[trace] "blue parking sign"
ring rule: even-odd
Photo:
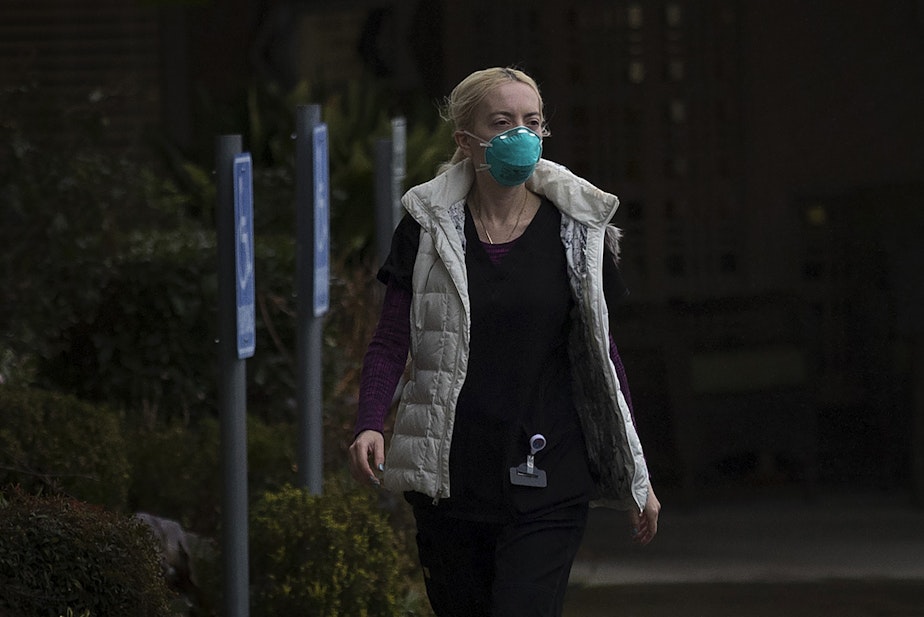
[[[237,326],[237,353],[239,359],[250,358],[255,352],[255,298],[253,211],[252,164],[250,153],[243,153],[235,157],[233,175],[234,183],[235,232],[236,292]]]
[[[325,314],[329,308],[330,241],[329,206],[329,174],[327,125],[322,123],[315,126],[313,130],[313,155],[314,167],[313,171],[314,189],[314,274],[313,305],[315,318]]]

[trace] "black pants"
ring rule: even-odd
[[[451,517],[434,507],[414,506],[417,527],[417,543],[430,603],[437,617],[560,617],[572,564],[581,542],[587,521],[588,504],[579,504],[535,518],[522,518],[510,523],[477,522]]]

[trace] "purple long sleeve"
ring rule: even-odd
[[[626,372],[612,335],[610,335],[610,347],[609,345],[610,356],[616,371],[621,390],[629,408],[630,414],[635,424],[634,412]]]
[[[354,429],[354,434],[367,430],[383,431],[384,423],[397,387],[405,368],[410,345],[410,309],[412,296],[410,291],[399,286],[391,278],[387,285],[380,318],[364,358],[361,376],[357,418]]]

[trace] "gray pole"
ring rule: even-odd
[[[220,431],[223,475],[222,528],[224,611],[225,617],[247,617],[249,613],[248,509],[247,500],[246,375],[246,363],[237,355],[236,270],[235,252],[236,236],[233,184],[234,157],[242,151],[241,135],[223,135],[216,139],[216,187],[217,193],[216,214],[218,261],[219,340],[218,345],[220,377]]]
[[[315,236],[313,130],[321,121],[321,109],[319,105],[299,105],[296,112],[296,227],[297,329],[297,406],[298,420],[297,453],[298,484],[314,495],[321,495],[323,488],[322,357],[323,317],[315,317],[313,305],[315,264],[314,240]]]
[[[913,495],[915,502],[919,507],[924,508],[924,335],[916,333],[911,336],[911,358],[912,410],[912,433],[911,437],[912,457],[912,483]]]
[[[391,240],[394,230],[394,211],[392,173],[392,140],[383,138],[375,141],[374,177],[375,239],[376,246],[377,266],[384,263],[390,251]]]
[[[404,117],[396,117],[391,120],[392,132],[392,150],[391,159],[393,214],[393,230],[403,217],[403,207],[401,201],[404,191],[404,182],[406,174],[406,121]]]
[[[382,265],[389,254],[392,235],[403,214],[403,208],[401,202],[406,165],[406,121],[402,116],[391,120],[392,135],[390,139],[378,139],[375,144],[374,177],[375,235],[377,263]]]

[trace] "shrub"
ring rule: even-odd
[[[188,426],[174,424],[152,428],[138,427],[127,432],[132,473],[128,502],[133,511],[144,511],[177,520],[185,527],[210,536],[217,535],[221,501],[222,477],[219,421],[209,418]],[[256,496],[294,481],[294,432],[288,424],[269,425],[253,417],[248,417],[247,430],[248,452],[248,495]]]
[[[288,487],[264,495],[251,511],[251,576],[253,613],[255,617],[281,617],[307,615],[319,617],[392,617],[417,613],[415,607],[408,605],[408,598],[416,598],[409,582],[413,568],[408,556],[400,550],[401,543],[382,510],[377,507],[375,494],[369,491],[351,490],[336,482],[327,482],[323,496],[313,496],[303,489]]]
[[[0,614],[56,617],[67,614],[82,615],[129,615],[141,617],[165,617],[171,614],[169,607],[171,597],[163,581],[157,550],[149,530],[139,521],[62,497],[35,497],[14,490],[0,508]]]
[[[59,355],[49,358],[41,367],[58,388],[81,393],[86,399],[111,401],[126,409],[143,410],[150,417],[189,417],[208,400],[214,372],[214,323],[216,287],[214,272],[215,241],[212,234],[197,232],[175,231],[167,233],[134,234],[126,252],[113,259],[106,286],[100,288],[100,302],[85,322],[76,324],[65,335],[72,344]]]
[[[4,248],[0,258],[0,339],[18,361],[31,366],[30,354],[43,359],[60,352],[66,341],[60,334],[94,313],[111,268],[111,258],[123,250],[127,230],[142,229],[146,231],[184,226],[187,199],[172,182],[159,176],[149,161],[142,161],[141,153],[120,148],[115,154],[101,145],[106,123],[99,105],[91,102],[80,108],[61,108],[53,94],[34,85],[24,85],[0,90],[0,108],[4,109],[4,120],[0,125],[0,242]]]
[[[129,456],[132,471],[128,502],[132,511],[147,512],[178,521],[186,528],[210,534],[216,529],[220,515],[221,490],[220,440],[218,422],[209,419],[187,427],[178,423],[154,427],[140,426],[126,430],[126,439],[130,445]]]
[[[130,235],[121,254],[109,259],[106,268],[84,268],[80,258],[49,265],[46,277],[66,282],[58,286],[55,302],[69,318],[56,320],[49,316],[22,314],[23,321],[35,320],[45,340],[34,346],[36,382],[45,388],[69,392],[89,401],[105,401],[129,412],[131,416],[150,425],[157,421],[190,421],[217,414],[216,344],[217,282],[216,277],[217,251],[213,232],[181,230]],[[248,397],[252,411],[267,420],[291,419],[295,387],[294,348],[294,248],[289,238],[257,238],[256,248],[258,353],[248,362]],[[92,296],[81,291],[87,287],[93,290]]]
[[[119,509],[124,508],[129,480],[129,470],[125,446],[118,417],[111,410],[83,402],[71,396],[32,389],[0,387],[0,485],[19,484],[31,492],[62,492],[79,499]]]

